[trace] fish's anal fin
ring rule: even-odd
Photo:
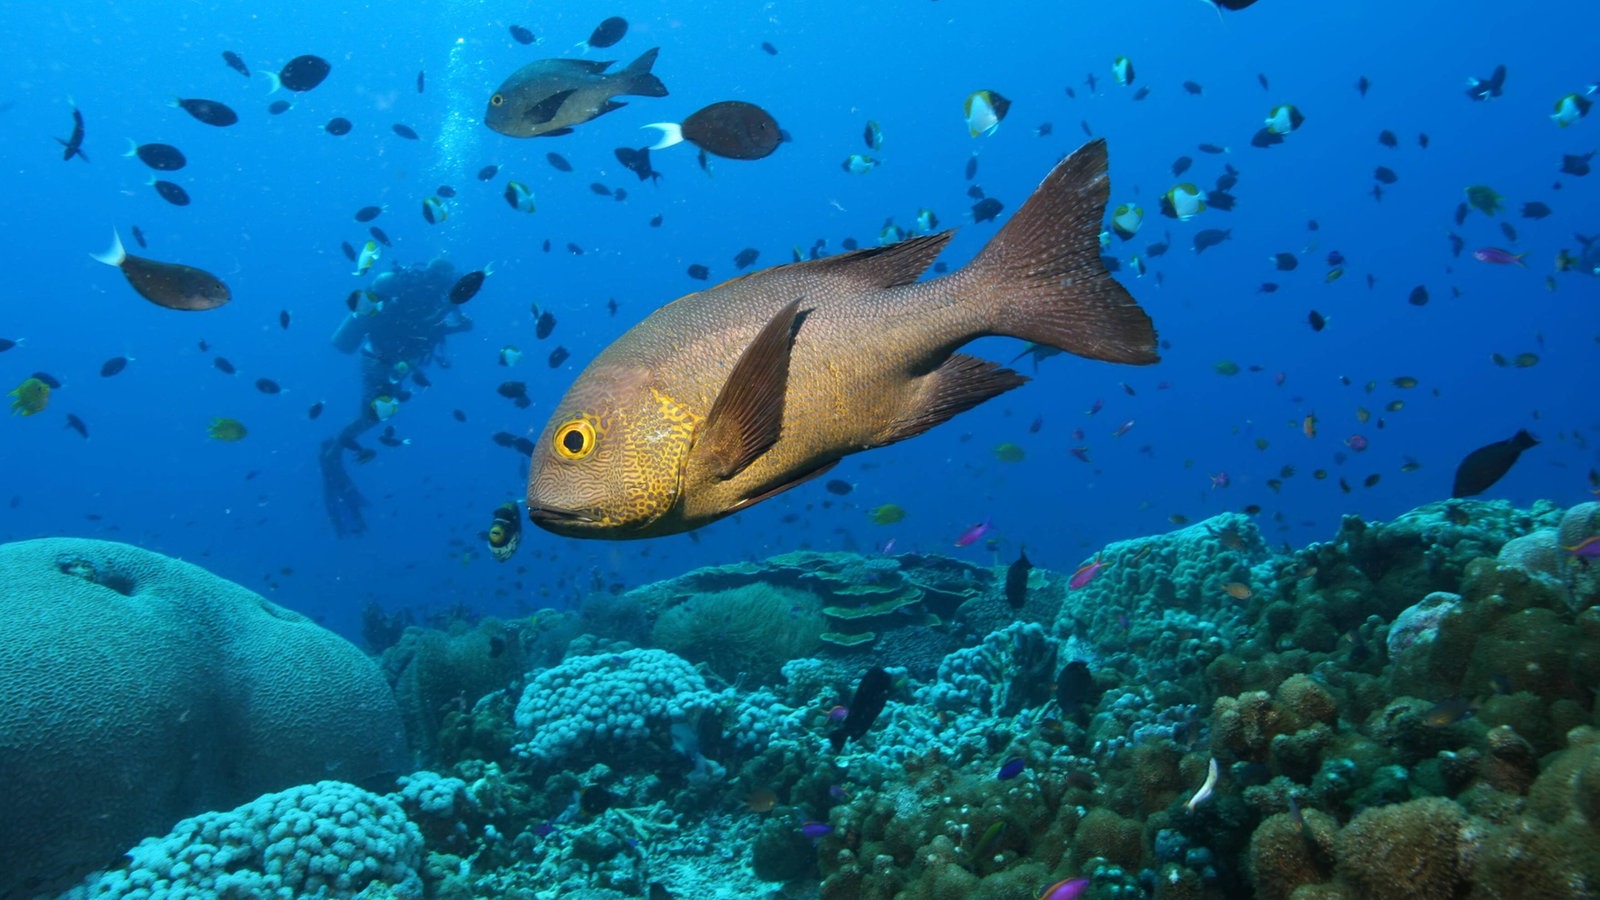
[[[963,354],[955,354],[923,378],[919,405],[906,411],[883,434],[877,445],[881,446],[916,436],[985,401],[1026,383],[1029,378],[999,364]]]
[[[523,114],[523,119],[532,124],[539,124],[551,121],[556,116],[562,105],[574,93],[573,89],[554,93],[527,108]]]
[[[691,460],[704,464],[719,478],[726,480],[735,476],[774,444],[780,435],[795,326],[801,300],[797,298],[780,309],[746,348],[731,370],[722,390],[712,405],[703,428],[690,451]]]
[[[601,105],[595,116],[601,115],[621,109],[629,105],[624,102],[612,99],[608,99]]]
[[[754,495],[740,500],[729,508],[729,513],[748,507],[771,498],[783,492],[813,480],[829,472],[838,464],[838,460],[833,460],[777,485],[763,490]]]

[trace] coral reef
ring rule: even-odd
[[[76,539],[50,539],[0,546],[0,703],[0,770],[7,774],[7,814],[29,825],[0,844],[0,896],[80,878],[96,864],[189,814],[234,806],[262,794],[333,775],[355,782],[404,770],[404,735],[395,702],[377,667],[350,643],[306,618],[190,564],[122,544]]]

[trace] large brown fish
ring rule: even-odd
[[[161,262],[127,253],[118,234],[114,231],[112,248],[103,254],[91,254],[96,260],[119,268],[135,291],[154,304],[171,309],[187,311],[199,311],[217,308],[231,301],[231,290],[219,278],[201,269],[182,264]]]
[[[490,96],[484,123],[491,129],[508,136],[522,138],[568,134],[578,125],[626,105],[612,98],[621,95],[664,97],[668,91],[651,70],[660,48],[651,48],[624,69],[614,73],[604,72],[613,62],[570,59],[538,60],[517,70]]]
[[[681,298],[660,308],[605,349],[581,374],[558,406],[535,447],[526,496],[533,523],[567,536],[621,539],[668,535],[702,526],[823,474],[846,455],[910,438],[1028,380],[1010,369],[954,351],[984,335],[1009,335],[1100,360],[1133,364],[1157,362],[1152,321],[1103,267],[1098,240],[1109,189],[1105,143],[1097,139],[1064,159],[976,258],[955,273],[918,282],[953,233],[948,231],[834,257],[774,267]]]

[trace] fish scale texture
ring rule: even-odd
[[[403,729],[393,696],[376,665],[342,638],[301,616],[195,566],[124,544],[55,537],[0,546],[0,779],[6,786],[5,822],[0,825],[0,897],[25,896],[78,879],[147,835],[163,833],[184,816],[233,806],[268,792],[331,776],[357,781],[405,769]]]
[[[572,657],[532,677],[516,708],[515,723],[530,739],[516,748],[526,757],[546,764],[565,764],[580,753],[607,755],[636,748],[651,738],[665,735],[673,724],[685,723],[715,706],[716,696],[689,662],[659,649],[632,649],[623,653]]]
[[[424,837],[394,800],[338,781],[322,781],[263,796],[227,812],[209,812],[178,822],[166,836],[146,838],[127,853],[127,865],[91,876],[83,884],[63,894],[61,900],[104,898],[187,900],[323,897],[353,898],[375,882],[390,887],[381,896],[420,899],[423,886],[418,872],[424,856]]]

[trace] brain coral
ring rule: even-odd
[[[145,836],[164,832],[185,815],[234,806],[264,793],[334,775],[351,782],[403,769],[404,738],[395,702],[377,667],[348,642],[310,621],[195,566],[127,545],[79,539],[47,539],[0,545],[0,740],[0,773],[6,785],[8,819],[29,825],[0,843],[0,897],[30,892],[76,879]]]

